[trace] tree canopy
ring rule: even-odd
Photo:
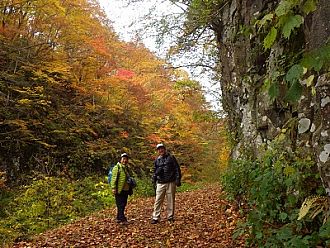
[[[182,155],[182,163],[189,165],[194,160],[207,160],[209,156],[196,156],[192,154],[204,154],[209,144],[208,137],[215,137],[219,129],[219,120],[214,112],[210,111],[200,84],[190,79],[184,71],[174,69],[163,60],[157,57],[139,42],[124,42],[119,39],[97,1],[78,0],[72,1],[62,1],[8,0],[1,3],[1,15],[0,44],[1,50],[0,93],[0,116],[1,170],[5,172],[8,182],[26,179],[22,172],[29,174],[39,172],[56,175],[62,170],[75,177],[94,172],[104,172],[108,167],[109,161],[115,161],[120,151],[130,152],[137,171],[148,171],[154,152],[154,147],[157,142],[164,142],[176,153]],[[216,130],[208,131],[210,126],[217,126]]]

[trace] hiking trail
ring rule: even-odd
[[[123,248],[158,247],[215,247],[219,248],[224,247],[244,247],[244,242],[243,237],[232,241],[232,235],[237,223],[239,219],[239,215],[235,209],[234,205],[225,200],[221,188],[218,184],[211,184],[201,189],[185,192],[177,193],[176,198],[175,223],[169,223],[164,217],[158,224],[152,225],[150,222],[153,208],[154,198],[140,198],[129,201],[127,206],[126,215],[129,221],[129,225],[118,225],[115,220],[116,211],[115,207],[101,211],[67,225],[48,231],[37,236],[30,242],[22,241],[17,243],[12,247],[119,247]],[[164,201],[162,216],[166,213],[165,208],[166,204]]]

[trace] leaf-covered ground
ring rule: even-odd
[[[166,218],[161,220],[158,224],[154,225],[150,224],[150,220],[153,207],[154,198],[142,198],[128,202],[127,213],[130,222],[128,226],[118,225],[115,221],[114,217],[116,213],[116,208],[108,209],[70,224],[54,230],[49,231],[36,237],[33,242],[21,242],[14,245],[14,247],[127,247],[131,248],[138,247],[235,247],[244,247],[244,241],[240,239],[236,240],[232,240],[232,234],[238,220],[238,215],[231,204],[223,199],[221,190],[218,185],[210,185],[202,189],[176,194],[176,221],[173,223],[168,223]],[[165,214],[165,208],[162,213]]]

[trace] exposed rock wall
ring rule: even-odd
[[[330,197],[330,142],[329,138],[330,132],[330,83],[329,68],[323,68],[321,72],[315,79],[315,94],[304,86],[302,98],[296,103],[292,105],[270,100],[267,92],[262,88],[264,83],[266,73],[272,72],[277,64],[279,59],[285,52],[286,47],[275,45],[266,53],[262,47],[260,37],[252,32],[248,35],[242,35],[244,28],[251,26],[253,19],[266,9],[274,9],[280,1],[252,0],[233,0],[226,3],[221,14],[213,24],[213,28],[216,33],[219,49],[219,72],[221,76],[221,83],[223,106],[228,115],[231,133],[236,145],[232,154],[232,158],[238,158],[248,154],[253,157],[260,157],[260,148],[270,142],[290,124],[290,145],[287,149],[295,150],[297,147],[305,152],[306,156],[312,156],[315,160],[321,174],[324,186]],[[316,11],[305,18],[304,27],[297,36],[296,40],[292,40],[293,46],[303,47],[306,51],[321,47],[330,39],[330,6],[327,0],[320,0]]]

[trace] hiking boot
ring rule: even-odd
[[[170,223],[174,223],[174,218],[172,217],[170,218],[168,218],[168,222]]]
[[[120,219],[118,220],[119,219],[116,220],[117,224],[124,224],[124,223],[128,224],[128,223],[127,219]]]
[[[152,219],[151,222],[151,224],[157,224],[158,222],[158,220],[156,219]]]

